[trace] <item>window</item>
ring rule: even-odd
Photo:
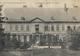
[[[80,30],[80,26],[78,26],[77,30]]]
[[[62,26],[62,31],[66,30],[65,29],[65,26],[63,24]]]
[[[56,28],[57,31],[59,31],[59,25],[57,25]]]
[[[76,30],[76,26],[75,27],[74,25],[73,30]]]
[[[18,25],[15,25],[15,29],[17,32],[18,28]]]
[[[38,32],[39,32],[39,24],[35,25],[35,31]]]
[[[38,24],[34,26],[37,28],[39,28],[39,24]]]
[[[51,25],[51,31],[54,31],[54,25]]]
[[[45,31],[49,31],[49,29],[48,25],[45,25],[44,29]]]
[[[2,27],[2,24],[0,24],[0,27]]]
[[[12,31],[12,25],[10,23],[10,31]]]
[[[24,25],[21,25],[21,30],[24,30]]]
[[[26,31],[29,31],[29,25],[26,25]]]

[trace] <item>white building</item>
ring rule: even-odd
[[[11,8],[6,8],[5,11],[5,16],[6,18],[4,19],[3,28],[5,29],[4,32],[6,33],[10,33],[10,38],[13,38],[14,36],[18,39],[16,40],[20,40],[22,42],[26,42],[24,41],[28,42],[34,40],[35,43],[42,41],[46,41],[46,43],[49,39],[50,37],[50,41],[54,42],[54,37],[58,38],[63,41],[67,33],[67,31],[79,29],[80,27],[80,18],[79,20],[80,16],[80,8],[69,8],[68,11],[64,11],[66,10],[64,8],[60,9],[62,8],[55,8],[57,9],[53,8],[13,8],[15,9]]]

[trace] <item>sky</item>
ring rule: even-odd
[[[72,0],[0,0],[0,4],[6,5],[3,7],[22,7],[23,5],[27,5],[27,7],[38,7],[38,6],[40,3],[41,1],[44,5],[44,7],[48,7],[53,8],[51,7],[58,8],[56,7],[60,8],[58,7],[62,8],[64,4],[65,3],[66,3],[68,7],[72,7],[70,6],[76,1]],[[46,4],[46,1],[50,3],[48,4]],[[78,2],[77,4],[79,4]],[[74,2],[73,3],[73,1],[74,1]]]
[[[55,11],[55,10],[49,10],[49,11],[54,11],[53,14],[51,14],[52,12],[49,14],[53,16],[53,14],[57,17],[59,13],[59,16],[61,16],[58,18],[63,17],[64,18],[64,16],[61,15],[66,15],[63,13],[64,12],[64,4],[66,3],[67,4],[67,6],[69,9],[72,8],[74,3],[75,3],[79,5],[80,2],[79,2],[80,0],[77,2],[73,0],[0,0],[0,4],[4,5],[3,8],[23,8],[24,5],[26,5],[26,9],[28,6],[29,8],[39,8],[39,6],[42,1],[43,5],[44,8],[63,8],[63,11],[60,11],[58,10],[58,11]],[[6,12],[9,13],[9,15],[11,15],[12,18],[13,13],[15,16],[13,16],[14,17],[16,16],[17,13],[17,11],[19,11],[19,10],[16,11],[15,9],[13,9],[13,10],[11,9],[11,11],[9,10],[9,12]],[[72,10],[70,10],[71,11],[71,13],[69,13],[71,16],[72,17],[72,14],[73,14],[74,17],[74,13],[75,15],[80,15],[79,11],[80,12],[80,10],[79,10],[80,8],[78,10],[76,10],[77,11],[77,13],[75,13],[75,9],[72,11]],[[5,14],[4,10],[2,11],[4,16]],[[31,11],[28,12],[34,12],[34,13],[39,10],[37,10],[35,12],[31,10]],[[39,13],[38,14],[36,13],[35,15],[38,15],[41,16],[41,14],[39,15]],[[25,12],[26,14],[25,15],[27,15],[27,12]],[[18,12],[19,14],[22,14]],[[46,12],[48,14],[49,12]],[[58,12],[57,14],[56,12]],[[42,10],[45,11],[45,10]],[[75,16],[78,17],[78,16]],[[34,9],[34,10],[36,10]],[[23,11],[24,12],[24,10]],[[22,12],[20,11],[20,12]],[[74,12],[72,13],[72,12]],[[28,14],[30,14],[28,13]],[[46,1],[47,1],[47,2]],[[24,9],[25,9],[25,8]],[[62,10],[62,9],[61,9]],[[55,12],[55,13],[54,13]],[[31,13],[32,14],[32,13]],[[55,13],[56,13],[56,14]],[[7,14],[8,15],[8,14]],[[33,15],[34,15],[34,14]],[[30,15],[31,16],[31,15]],[[56,15],[57,15],[57,16]]]
[[[24,17],[29,20],[30,19],[34,19],[32,18],[38,17],[42,19],[46,19],[47,20],[52,18],[50,17],[52,17],[57,20],[68,20],[66,21],[71,20],[74,18],[72,17],[76,17],[76,19],[80,20],[80,8],[74,8],[76,9],[72,8],[69,8],[67,12],[63,9],[61,8],[23,8],[25,9],[21,8],[9,8],[5,10],[5,16],[12,20],[13,19],[21,19],[21,17]]]

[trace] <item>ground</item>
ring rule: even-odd
[[[17,51],[13,50],[7,51],[0,51],[0,56],[80,56],[80,51],[77,51],[65,49],[34,49],[36,50],[32,50],[26,51],[27,50],[21,51]]]

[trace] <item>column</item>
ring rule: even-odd
[[[19,43],[21,40],[20,39],[20,35],[18,35],[18,39]]]
[[[22,34],[20,38],[21,42],[24,42],[24,36]]]
[[[29,43],[30,40],[29,35],[27,35],[27,40]]]
[[[28,42],[26,40],[26,35],[24,35],[24,43]]]
[[[18,35],[16,35],[16,39],[18,40]]]
[[[12,40],[13,36],[11,34],[10,36],[10,40]]]

